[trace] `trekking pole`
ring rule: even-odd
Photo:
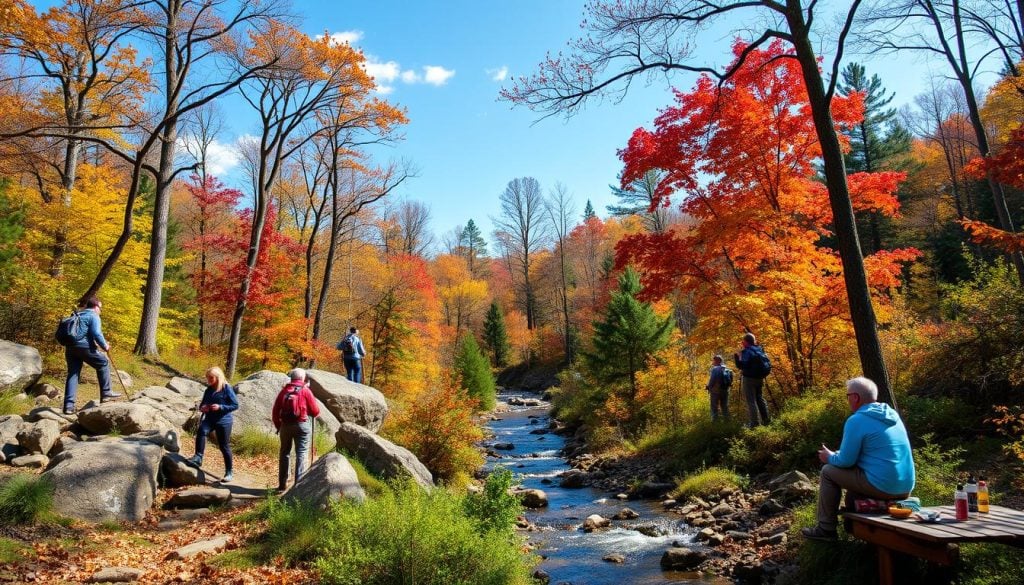
[[[111,352],[107,349],[106,354],[110,363],[111,369],[113,369],[116,376],[126,396],[127,400],[131,400],[132,398],[131,393],[127,389],[122,379],[119,371],[114,363]]]
[[[310,441],[311,439],[310,460],[309,466],[311,467],[315,461],[317,456],[316,443],[315,436],[316,438],[316,417],[312,418],[311,434]]]

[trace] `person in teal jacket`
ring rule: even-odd
[[[886,404],[877,401],[878,390],[875,382],[863,377],[850,379],[846,384],[846,395],[852,414],[845,423],[842,441],[839,450],[833,452],[823,444],[818,453],[819,460],[825,464],[821,471],[817,512],[817,526],[801,530],[805,537],[817,540],[836,540],[837,517],[842,488],[847,490],[847,507],[851,508],[855,499],[866,497],[884,500],[901,500],[907,498],[915,485],[915,471],[911,447],[905,426],[896,410]]]

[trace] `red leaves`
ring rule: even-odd
[[[1015,234],[994,227],[980,221],[969,220],[965,218],[958,221],[970,235],[972,240],[977,243],[995,248],[1007,253],[1024,252],[1024,234]]]

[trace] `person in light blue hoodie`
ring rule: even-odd
[[[846,384],[846,395],[852,414],[845,423],[842,441],[839,450],[833,452],[823,444],[818,453],[819,460],[825,464],[821,471],[817,510],[817,526],[802,529],[802,534],[808,539],[833,541],[837,538],[837,518],[842,488],[847,490],[847,507],[851,507],[854,499],[867,497],[885,500],[901,500],[907,498],[915,486],[915,472],[912,452],[906,429],[897,411],[887,404],[877,401],[878,390],[875,382],[863,377],[850,379]]]

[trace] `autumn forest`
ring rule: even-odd
[[[884,2],[849,17],[823,57],[807,38],[825,24],[773,2],[732,3],[720,13],[684,1],[663,3],[685,17],[668,25],[643,2],[588,3],[583,39],[495,95],[510,107],[571,118],[583,102],[649,70],[680,73],[652,123],[621,137],[614,204],[600,209],[569,183],[542,184],[528,174],[506,177],[503,191],[477,194],[494,202],[490,218],[469,217],[448,233],[433,232],[430,203],[395,195],[416,178],[415,163],[400,156],[409,111],[376,88],[361,51],[328,35],[305,35],[287,5],[273,1],[70,0],[43,11],[22,0],[4,0],[0,13],[0,338],[40,349],[45,370],[61,381],[64,358],[52,336],[56,322],[89,295],[103,298],[103,329],[119,361],[163,364],[194,376],[216,363],[235,381],[261,370],[317,369],[343,371],[335,345],[350,326],[358,326],[367,349],[363,382],[383,393],[393,411],[381,432],[419,457],[437,479],[462,489],[484,462],[479,414],[495,406],[495,382],[512,389],[534,374],[550,379],[553,413],[596,453],[663,461],[670,481],[717,469],[737,479],[811,468],[818,443],[838,441],[845,416],[839,390],[846,379],[864,374],[878,382],[882,399],[900,410],[917,448],[922,498],[945,504],[958,472],[990,470],[1012,506],[1024,457],[1024,162],[1024,18],[1015,2]],[[704,387],[713,355],[732,356],[745,332],[753,332],[774,363],[764,391],[774,423],[747,430],[743,400],[736,396],[731,424],[713,424]],[[785,30],[738,36],[716,70],[685,64],[684,32],[747,4],[773,6]],[[905,58],[924,49],[935,57],[929,89],[917,96],[895,96],[864,61],[842,53],[843,42]],[[211,173],[210,150],[225,128],[226,105],[249,108],[257,130],[240,146],[241,181]],[[800,550],[805,582],[818,582],[829,561]]]

